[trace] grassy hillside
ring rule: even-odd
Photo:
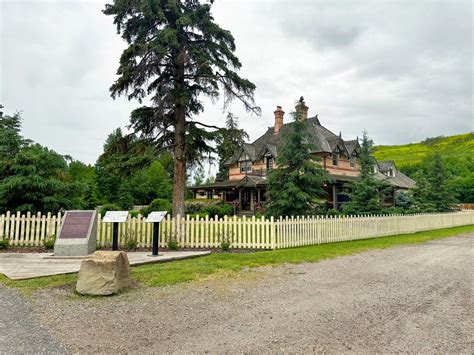
[[[394,160],[398,168],[402,169],[411,166],[418,165],[429,153],[436,152],[440,153],[443,158],[449,161],[463,160],[463,159],[474,156],[474,132],[464,134],[445,137],[429,138],[422,142],[403,145],[389,146],[379,146],[375,147],[374,155],[379,160]]]

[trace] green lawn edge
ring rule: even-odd
[[[469,232],[474,232],[474,225],[426,231],[422,232],[343,242],[308,246],[251,253],[216,253],[203,257],[166,263],[151,264],[132,267],[132,276],[142,287],[154,287],[170,285],[204,279],[216,274],[238,272],[244,269],[265,266],[275,266],[287,263],[294,263],[317,262],[321,260],[358,253],[374,249],[382,249],[402,245],[419,243]],[[77,274],[67,274],[15,281],[0,274],[0,284],[9,287],[15,288],[27,295],[45,288],[70,286],[76,283]]]

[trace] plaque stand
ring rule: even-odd
[[[154,222],[153,225],[153,237],[152,252],[152,256],[158,256],[159,242],[159,234],[160,222]]]
[[[158,256],[159,242],[159,238],[160,222],[163,220],[167,213],[166,211],[154,211],[150,213],[145,221],[145,223],[153,223],[153,230],[152,251],[152,255],[150,256],[154,257]]]

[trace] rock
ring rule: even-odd
[[[76,291],[81,294],[86,295],[111,295],[117,293],[121,290],[131,285],[130,266],[126,252],[120,251],[97,251],[85,259],[81,265],[76,286]]]

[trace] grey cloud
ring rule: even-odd
[[[273,124],[273,112],[276,105],[282,105],[288,121],[296,99],[303,94],[309,106],[311,115],[318,113],[325,126],[347,138],[356,137],[365,128],[378,144],[395,144],[421,140],[429,136],[473,131],[472,95],[472,3],[468,1],[307,1],[243,1],[219,0],[214,3],[213,10],[217,23],[232,32],[236,40],[237,54],[243,64],[242,75],[257,83],[256,100],[263,110],[262,117],[250,116],[237,101],[230,108],[240,119],[240,124],[255,139]],[[108,89],[114,80],[119,57],[124,44],[116,32],[112,20],[100,13],[107,1],[27,0],[3,0],[1,7],[1,82],[0,102],[6,106],[5,112],[23,109],[25,135],[60,152],[93,163],[101,151],[105,138],[114,128],[127,126],[130,111],[139,105],[121,98],[112,101]],[[205,98],[206,110],[199,119],[215,124],[223,124],[225,116],[220,101],[214,105]]]

